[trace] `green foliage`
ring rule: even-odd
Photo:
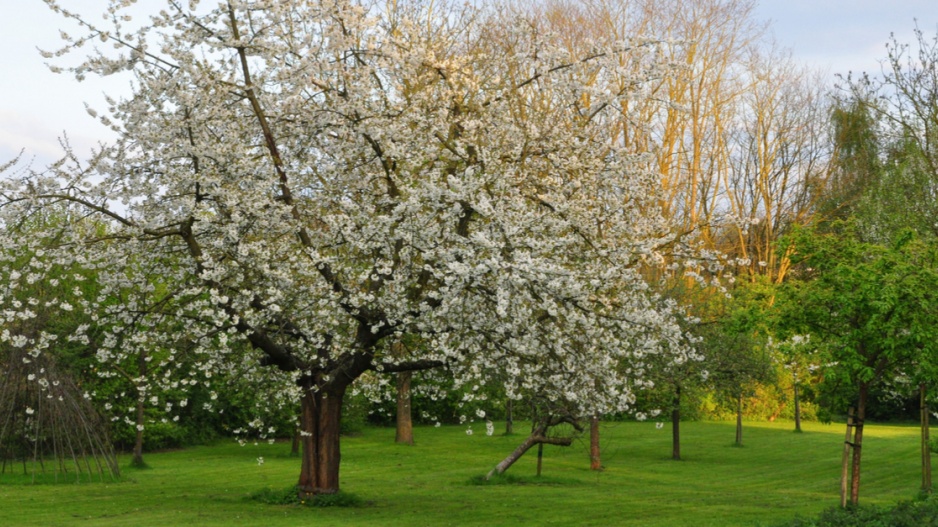
[[[836,366],[826,372],[826,382],[854,387],[892,376],[899,372],[912,377],[930,370],[938,333],[938,249],[934,243],[926,243],[909,232],[889,247],[860,241],[853,222],[833,222],[827,232],[805,229],[797,230],[784,245],[797,248],[791,259],[796,267],[789,282],[780,290],[778,301],[780,315],[777,327],[780,333],[809,333],[825,354],[825,362]]]

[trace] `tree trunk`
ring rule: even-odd
[[[742,446],[742,395],[738,395],[737,398],[736,426],[735,446]]]
[[[931,469],[930,428],[930,419],[926,388],[925,383],[920,383],[920,398],[922,454],[922,490],[930,494],[932,487]]]
[[[411,388],[412,372],[408,371],[397,373],[397,401],[396,442],[411,445],[414,443],[411,403]]]
[[[141,467],[145,466],[142,449],[143,451],[145,411],[144,402],[141,392],[138,391],[138,396],[136,404],[136,432],[131,465],[137,467]]]
[[[672,460],[681,460],[680,447],[680,403],[681,391],[680,386],[677,385],[672,403],[673,404],[671,416],[672,426]]]
[[[327,393],[313,389],[313,382],[305,382],[301,404],[301,424],[302,466],[298,487],[299,497],[304,498],[319,494],[333,494],[339,491],[340,441],[340,426],[342,403],[346,387],[337,388],[332,392]]]
[[[794,408],[795,430],[797,432],[802,432],[801,421],[801,417],[800,404],[798,383],[796,378],[793,384],[794,400]]]
[[[506,426],[505,435],[513,435],[513,400],[509,399],[506,406]]]
[[[545,437],[543,427],[539,427],[529,436],[507,457],[499,463],[485,476],[486,481],[490,479],[494,476],[502,474],[519,459],[531,448],[536,445],[539,445],[538,471],[538,475],[540,475],[540,461],[542,458],[542,448],[544,444],[549,444],[561,446],[571,446],[573,439],[568,437]]]
[[[853,460],[851,476],[851,503],[854,507],[858,504],[861,469],[862,439],[865,415],[865,410],[868,392],[868,385],[863,382],[860,386],[854,435],[853,448]]]
[[[300,451],[301,435],[301,431],[299,428],[294,431],[291,447],[291,456],[295,457],[300,455]]]
[[[599,471],[603,469],[601,462],[600,441],[599,419],[598,416],[594,416],[591,420],[590,425],[590,470]]]

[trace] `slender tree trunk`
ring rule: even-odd
[[[598,416],[593,416],[590,422],[590,470],[599,471],[603,469],[601,462],[600,441],[599,419]]]
[[[143,451],[145,410],[143,397],[139,394],[143,392],[138,392],[138,396],[136,404],[136,430],[135,441],[133,449],[132,466],[141,467],[146,466],[143,457]]]
[[[304,389],[301,404],[301,425],[302,465],[298,488],[299,495],[303,498],[319,494],[333,494],[339,491],[340,441],[340,427],[342,404],[345,388],[338,388],[333,392],[314,391],[312,380],[304,383]]]
[[[736,428],[735,445],[738,446],[742,446],[742,434],[743,430],[742,425],[742,396],[741,394],[737,396]]]
[[[299,428],[294,431],[291,447],[291,456],[298,456],[300,453],[301,431]]]
[[[795,430],[797,432],[802,432],[801,421],[800,401],[799,394],[799,389],[797,379],[796,377],[793,384],[794,400],[794,408]]]
[[[680,386],[676,386],[672,404],[673,404],[671,416],[672,426],[672,460],[681,460],[680,447],[680,413],[681,391]]]
[[[408,371],[397,373],[397,407],[396,436],[395,441],[398,443],[413,445],[414,441],[413,436],[413,429],[411,403],[411,388],[412,372]]]
[[[505,435],[513,435],[513,401],[510,399],[508,399],[506,407],[506,426]]]
[[[930,422],[929,409],[927,401],[927,393],[925,383],[920,383],[920,398],[922,454],[922,490],[926,492],[930,493],[932,488],[931,467],[930,430]]]
[[[862,440],[868,389],[868,385],[863,382],[860,386],[853,445],[853,460],[851,476],[851,504],[855,506],[859,504],[858,503],[861,469]]]
[[[531,448],[536,445],[539,447],[538,452],[538,462],[537,475],[540,476],[541,462],[543,455],[543,444],[549,444],[563,446],[571,446],[573,439],[569,437],[545,437],[545,432],[543,427],[538,427],[507,457],[499,463],[486,475],[485,479],[487,480],[498,474],[502,474],[519,459]]]
[[[841,490],[841,507],[846,508],[848,499],[849,489],[848,483],[849,475],[849,463],[853,437],[854,415],[854,407],[849,407],[847,415],[847,423],[842,461]]]

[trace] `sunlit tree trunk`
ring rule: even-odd
[[[397,405],[396,434],[395,441],[398,443],[409,444],[414,444],[411,402],[411,388],[412,372],[397,372]]]
[[[590,427],[590,468],[595,471],[602,470],[600,446],[600,440],[599,419],[597,415],[591,418]]]
[[[397,390],[396,401],[396,432],[395,441],[399,443],[412,445],[414,441],[413,436],[413,431],[411,397],[411,385],[413,372],[408,371],[396,373],[396,386]],[[395,341],[391,345],[392,354],[399,359],[402,359],[404,355],[404,348],[403,343],[399,341]]]

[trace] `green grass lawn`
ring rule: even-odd
[[[608,423],[602,428],[604,472],[590,472],[586,440],[568,448],[546,447],[543,477],[534,479],[535,457],[533,450],[507,472],[517,477],[513,483],[481,485],[472,482],[513,450],[523,437],[485,436],[483,426],[475,425],[476,433],[467,437],[464,427],[417,428],[415,447],[393,444],[394,429],[366,429],[361,436],[343,438],[342,489],[363,499],[364,505],[344,509],[267,505],[248,498],[262,488],[283,489],[296,482],[300,460],[289,455],[289,443],[240,446],[234,443],[147,455],[150,470],[125,469],[121,483],[23,484],[20,478],[0,477],[0,526],[40,525],[151,526],[315,525],[319,527],[377,525],[435,526],[454,525],[577,525],[692,526],[769,525],[795,516],[812,514],[838,503],[840,464],[845,426],[807,423],[803,434],[792,433],[792,423],[746,423],[743,448],[733,447],[734,423],[693,422],[682,424],[684,462],[670,461],[670,426],[658,431],[653,423]],[[861,502],[887,504],[914,497],[920,484],[918,430],[914,425],[872,425],[865,430]]]

